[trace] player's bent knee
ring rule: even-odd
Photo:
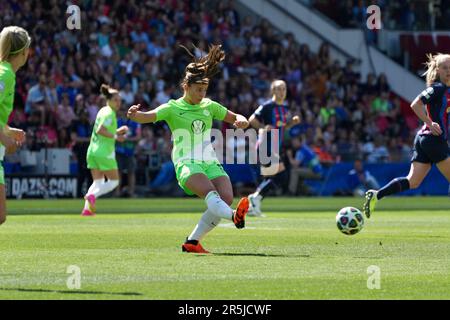
[[[233,195],[231,194],[226,194],[222,196],[221,195],[222,200],[228,205],[229,205],[230,207],[233,202]]]

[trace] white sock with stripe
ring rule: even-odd
[[[109,180],[105,182],[103,182],[100,186],[99,191],[95,194],[94,194],[96,197],[97,198],[110,192],[114,190],[119,184],[119,180]]]
[[[101,184],[104,182],[104,179],[95,179],[89,188],[86,194],[86,195],[90,195],[91,194],[95,195],[99,192]],[[87,200],[85,202],[84,209],[89,209],[89,204]]]
[[[218,225],[220,224],[221,218],[215,215],[208,209],[207,209],[202,216],[200,220],[191,234],[189,235],[188,240],[194,240],[201,241],[207,233],[208,233]]]
[[[209,210],[215,215],[218,217],[222,218],[233,221],[233,212],[232,208],[225,203],[221,198],[219,194],[215,191],[210,191],[205,198],[205,201]]]

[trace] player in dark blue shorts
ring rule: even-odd
[[[271,90],[272,98],[261,105],[257,109],[249,119],[251,126],[259,130],[258,149],[264,144],[267,149],[267,156],[278,159],[272,163],[261,163],[261,173],[263,180],[254,193],[249,195],[250,207],[248,215],[261,216],[261,201],[269,191],[276,187],[287,183],[289,178],[286,171],[283,161],[282,146],[283,137],[286,129],[300,122],[299,115],[292,116],[288,109],[287,103],[285,102],[287,91],[286,83],[281,80],[274,80],[271,85]],[[273,136],[269,132],[274,129],[277,130],[278,141],[276,150],[271,150],[272,140]]]
[[[431,169],[432,164],[435,164],[440,171],[450,183],[450,148],[448,143],[449,133],[450,103],[450,54],[438,54],[433,56],[429,54],[427,64],[428,68],[424,75],[426,75],[427,88],[412,102],[411,107],[419,118],[424,122],[423,127],[417,133],[414,143],[414,153],[411,162],[411,168],[407,177],[400,177],[393,180],[379,190],[370,190],[366,192],[366,199],[363,208],[364,213],[368,217],[373,213],[376,202],[386,196],[397,193],[416,188],[420,185]]]

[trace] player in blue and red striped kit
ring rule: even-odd
[[[271,85],[271,90],[272,98],[261,105],[257,109],[249,119],[251,126],[259,130],[258,149],[263,143],[267,148],[268,154],[271,158],[275,157],[279,160],[277,163],[261,164],[261,174],[264,178],[253,194],[249,195],[250,207],[248,214],[254,216],[261,216],[261,201],[268,192],[275,187],[287,182],[289,178],[286,171],[283,161],[283,154],[282,143],[286,129],[300,122],[299,116],[292,116],[289,111],[286,101],[287,90],[286,83],[282,80],[274,80]],[[271,140],[272,136],[269,132],[273,129],[278,130],[278,147],[279,150],[271,150]]]
[[[435,164],[440,171],[450,183],[450,149],[448,141],[449,135],[450,99],[450,54],[437,54],[436,56],[428,55],[427,70],[424,75],[426,75],[427,88],[412,102],[411,107],[419,118],[424,124],[417,134],[414,143],[414,153],[411,162],[411,168],[407,177],[396,178],[380,189],[367,191],[366,198],[363,208],[365,214],[368,218],[374,210],[376,202],[386,196],[397,193],[416,188],[420,185],[431,169],[432,164]]]

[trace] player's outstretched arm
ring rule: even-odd
[[[249,123],[253,128],[258,129],[263,129],[268,131],[274,129],[275,129],[275,127],[269,124],[264,125],[261,121],[259,121],[255,114],[252,114],[249,119]]]
[[[229,110],[228,110],[226,115],[224,119],[224,122],[231,124],[233,124],[236,128],[241,129],[245,129],[249,126],[249,122],[246,117],[242,116],[244,115],[236,114]]]
[[[3,127],[5,128],[0,128],[0,143],[1,143],[5,146],[7,155],[8,154],[10,154],[14,153],[21,144],[17,140],[10,136],[8,129],[6,129],[7,126]]]
[[[127,116],[129,119],[142,124],[143,123],[150,123],[155,122],[157,117],[156,114],[156,109],[147,112],[143,112],[139,111],[140,105],[139,103],[138,105],[134,105],[129,108],[127,114]]]
[[[8,125],[7,124],[4,128],[4,133],[8,136],[12,138],[20,145],[22,145],[25,141],[26,134],[22,129],[14,128],[13,128]]]
[[[259,129],[264,127],[262,123],[256,118],[255,114],[252,114],[249,119],[249,122],[252,127],[256,129]]]
[[[122,126],[116,130],[116,134],[119,135],[123,135],[127,134],[127,133],[129,129],[126,125],[124,125]]]
[[[116,131],[116,134],[113,134],[109,132],[107,128],[101,125],[97,130],[96,132],[97,134],[108,138],[113,139],[119,142],[123,142],[125,139],[125,134],[126,132],[122,134]]]

